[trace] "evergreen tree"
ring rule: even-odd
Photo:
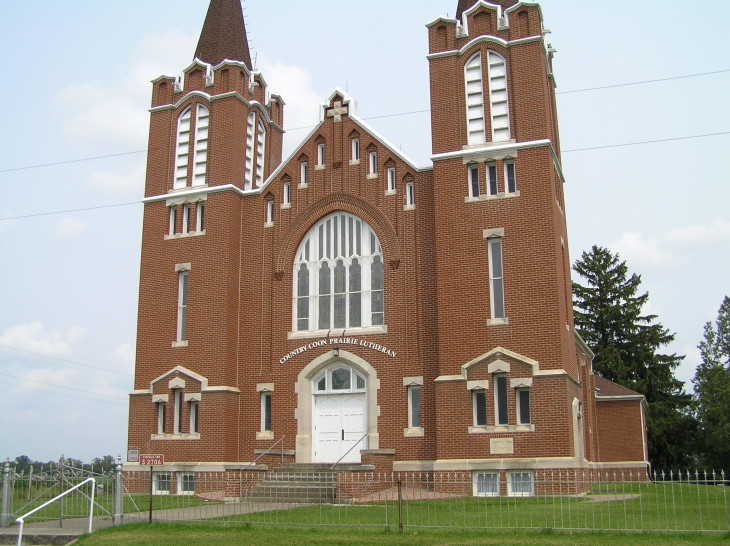
[[[698,405],[698,442],[700,450],[700,463],[707,468],[723,469],[730,473],[730,299],[726,296],[719,310],[714,329],[711,322],[706,323],[704,329],[704,339],[699,344],[702,360],[693,379]]]
[[[694,421],[692,417],[692,397],[684,392],[683,383],[674,376],[674,371],[685,357],[659,353],[659,349],[674,340],[674,335],[657,322],[657,315],[642,314],[642,310],[648,300],[648,293],[638,294],[641,281],[640,275],[629,273],[625,262],[607,249],[593,245],[591,252],[584,252],[573,268],[585,281],[585,285],[573,283],[575,325],[578,332],[595,354],[593,365],[595,373],[644,395],[648,404],[647,427],[649,446],[649,457],[655,469],[677,468],[692,462]]]

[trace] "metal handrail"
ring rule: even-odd
[[[333,471],[337,465],[364,439],[368,436],[369,433],[365,433],[356,443],[352,445],[350,449],[344,454],[340,457],[340,459],[329,468]]]
[[[88,531],[89,535],[92,531],[92,522],[94,501],[95,489],[95,478],[87,478],[87,479],[62,493],[38,507],[20,517],[17,518],[15,522],[19,524],[17,546],[21,546],[25,518],[31,515],[63,497],[87,483],[91,481],[92,485],[90,499],[90,505]]]
[[[250,467],[256,464],[259,459],[270,452],[277,444],[282,443],[286,435],[284,435],[257,457],[242,470],[245,471]],[[282,462],[283,460],[283,447],[282,449]]]

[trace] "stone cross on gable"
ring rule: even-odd
[[[327,117],[334,117],[334,122],[338,123],[342,121],[342,115],[348,114],[348,106],[342,106],[342,102],[336,101],[338,102],[334,102],[334,107],[330,109],[327,113]]]

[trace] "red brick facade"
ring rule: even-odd
[[[269,466],[284,462],[337,462],[333,453],[385,470],[407,471],[602,468],[604,464],[640,468],[646,463],[641,399],[596,400],[590,352],[574,334],[569,259],[551,51],[542,38],[542,12],[535,3],[474,3],[463,11],[463,20],[439,19],[428,25],[433,147],[432,166],[420,169],[364,123],[346,93],[336,90],[323,108],[321,122],[286,161],[282,162],[283,100],[268,93],[265,80],[244,62],[192,63],[180,81],[160,77],[153,85],[143,233],[135,388],[130,401],[129,449],[164,455],[169,467],[244,468],[273,445],[277,456],[264,459]],[[298,252],[314,226],[336,212],[341,232],[319,239],[340,249],[352,247],[353,225],[373,230],[380,252],[358,257],[346,283],[338,281],[337,267],[355,263],[349,254],[332,261],[334,284],[316,267],[307,271],[318,279],[299,289]],[[354,370],[347,394],[338,394],[332,376],[326,393],[315,392],[321,371]],[[382,258],[383,324],[378,313],[377,262]],[[330,434],[334,422],[341,423],[341,439]],[[466,77],[468,63],[482,63]]]

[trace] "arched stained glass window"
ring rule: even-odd
[[[370,226],[361,219],[346,212],[335,212],[323,218],[314,225],[304,237],[297,251],[294,266],[294,286],[293,323],[296,331],[310,331],[380,326],[384,324],[384,275],[382,249],[375,233]]]

